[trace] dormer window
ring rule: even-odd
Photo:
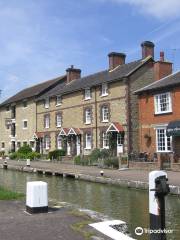
[[[45,108],[49,108],[49,98],[46,98],[44,101],[44,106]]]
[[[101,96],[107,96],[108,94],[108,87],[107,83],[103,83],[102,86],[101,92]]]
[[[56,106],[60,106],[62,103],[62,97],[60,96],[56,96]]]
[[[86,89],[85,90],[85,100],[90,100],[91,98],[91,90],[92,89],[88,88]]]

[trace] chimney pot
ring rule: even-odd
[[[164,62],[164,52],[162,50],[160,53],[160,61]]]
[[[114,52],[112,52],[108,54],[109,60],[109,69],[111,70],[117,67],[117,66],[125,64],[125,62],[126,54],[122,53]]]
[[[149,56],[152,56],[153,60],[154,58],[154,48],[155,46],[153,42],[149,41],[145,41],[141,43],[142,51],[142,57],[143,59]]]

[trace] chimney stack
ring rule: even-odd
[[[165,61],[164,56],[164,52],[160,52],[160,60],[156,62],[155,61],[154,68],[155,80],[159,80],[171,74],[172,74],[172,63],[167,61]]]
[[[112,70],[118,66],[121,65],[125,64],[125,61],[126,55],[123,53],[112,52],[108,54],[109,60],[109,70]]]
[[[154,48],[155,46],[153,42],[148,41],[144,41],[144,43],[143,41],[141,45],[142,49],[142,59],[143,59],[149,56],[152,56],[153,60],[154,58]]]
[[[77,69],[73,67],[75,66],[71,65],[71,67],[66,69],[67,75],[67,83],[68,83],[76,79],[82,78],[81,77],[81,69]]]

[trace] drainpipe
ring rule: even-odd
[[[126,110],[127,126],[127,149],[128,147],[127,152],[128,155],[131,151],[131,137],[130,130],[131,132],[130,119],[130,88],[129,84],[130,85],[128,80],[130,79],[127,78],[125,79],[124,79],[126,83],[126,105],[127,103],[126,107],[127,111]],[[128,160],[128,168],[129,166],[129,158]]]
[[[95,124],[96,138],[96,150],[98,146],[98,141],[97,143],[98,137],[98,132],[97,134],[98,127],[97,114],[97,89],[95,86]]]

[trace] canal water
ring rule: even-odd
[[[110,217],[110,218],[123,220],[128,223],[128,227],[132,237],[141,240],[148,240],[149,236],[145,234],[139,237],[134,234],[134,230],[136,227],[149,228],[148,199],[147,191],[143,191],[118,187],[110,185],[87,182],[73,179],[52,176],[48,176],[5,170],[0,170],[0,185],[15,191],[24,192],[25,194],[26,184],[27,181],[41,180],[48,182],[48,188],[49,198],[57,201],[70,203],[79,207],[92,210],[103,214]],[[180,240],[180,197],[168,196],[166,202],[167,228],[173,230],[173,234],[168,234],[167,240]]]

